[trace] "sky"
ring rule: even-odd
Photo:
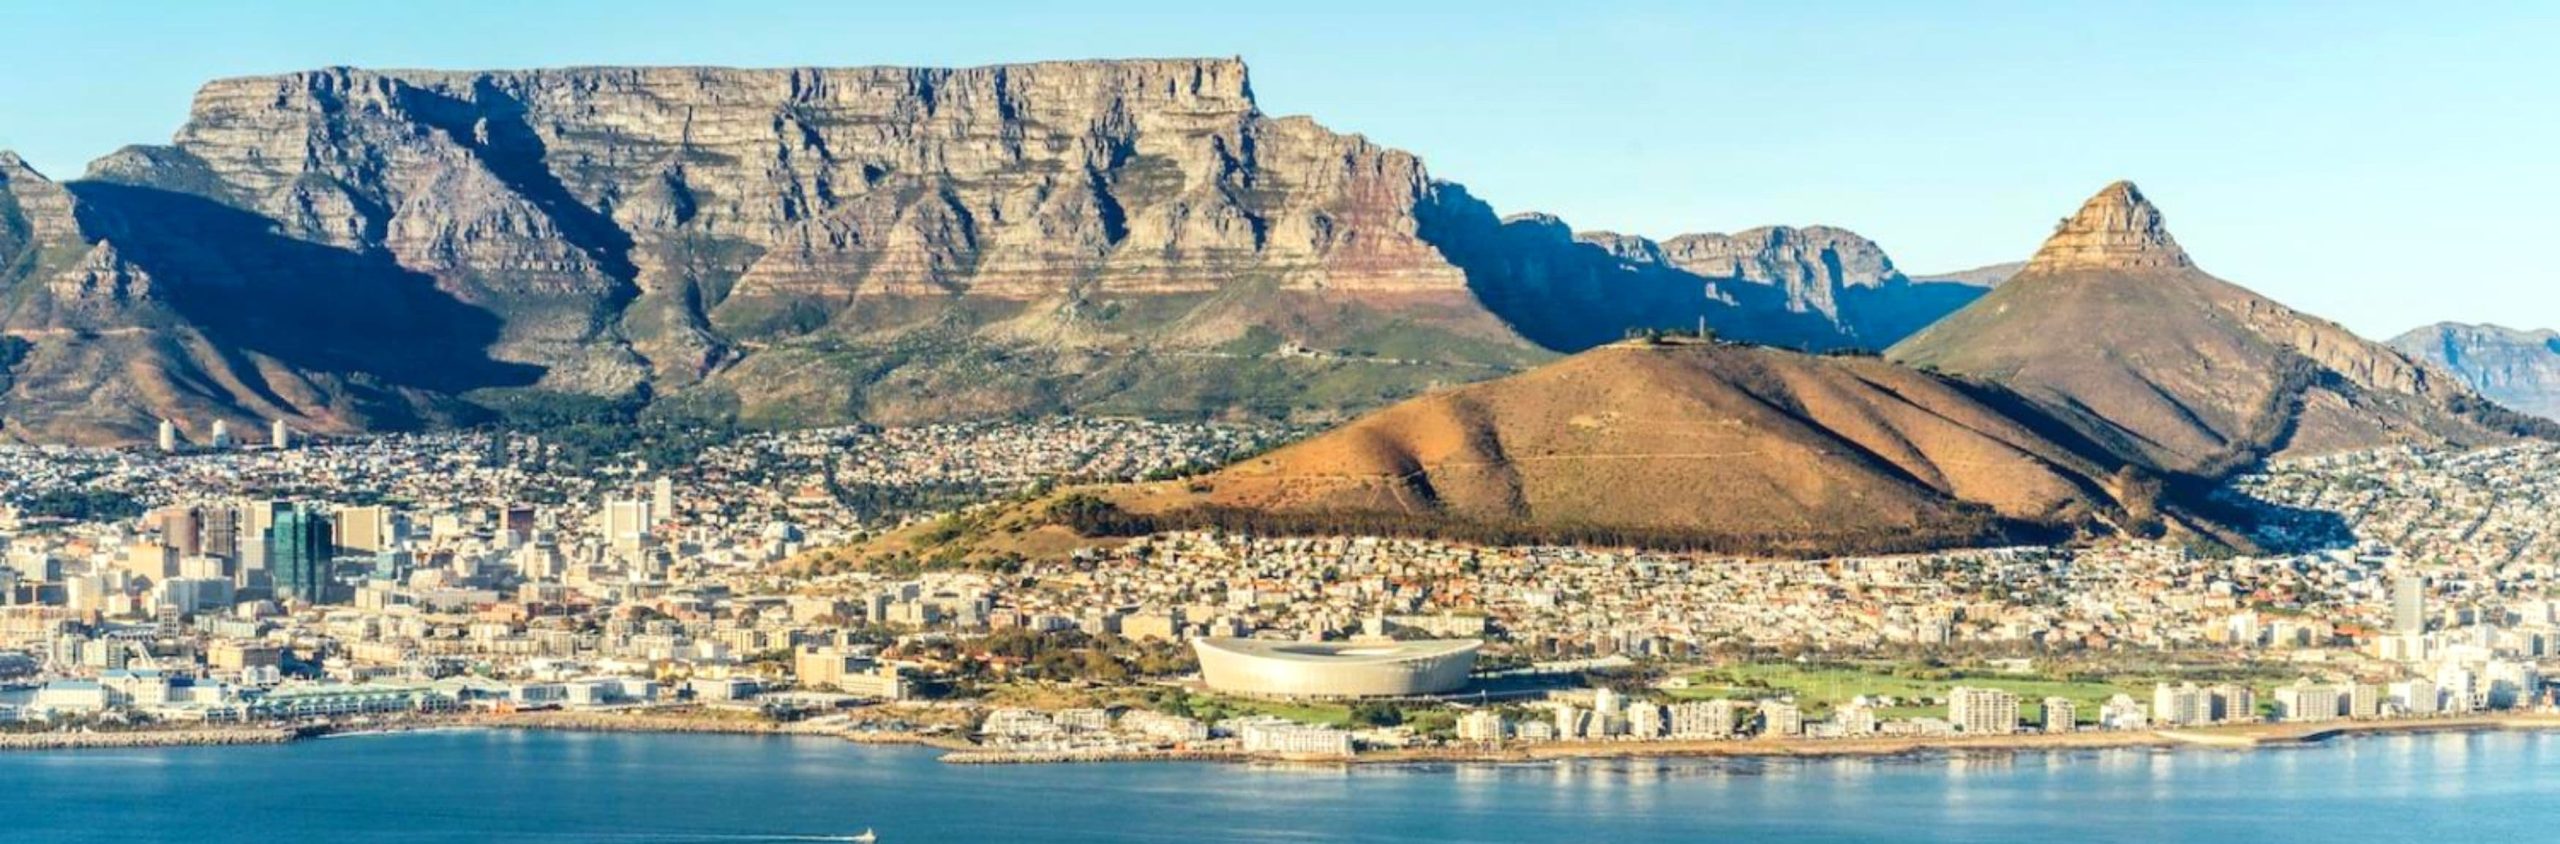
[[[123,144],[164,142],[184,119],[191,92],[206,79],[335,65],[469,69],[601,64],[964,66],[1029,60],[1158,56],[1243,56],[1260,105],[1420,154],[1435,176],[1461,183],[1503,212],[1550,211],[1578,227],[1660,236],[1778,224],[1844,225],[1875,240],[1908,272],[1945,271],[2026,258],[2055,222],[2112,179],[2133,178],[2164,211],[2174,233],[2205,270],[2377,338],[2443,319],[2560,328],[2560,264],[2547,255],[2560,222],[2560,6],[2557,2],[1685,2],[1265,2],[668,1],[192,2],[0,0],[10,64],[0,76],[0,143],[59,179]]]

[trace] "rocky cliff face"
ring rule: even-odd
[[[200,292],[169,283],[133,258],[129,246],[150,238],[138,234],[137,221],[81,199],[81,187],[56,184],[6,153],[0,153],[0,438],[90,444],[133,442],[150,436],[158,418],[177,420],[184,436],[203,438],[215,420],[228,420],[236,428],[277,418],[303,430],[344,431],[452,420],[453,403],[422,391],[398,388],[361,375],[352,377],[302,369],[259,351],[223,343],[174,305]]]
[[[373,385],[402,410],[324,409],[256,389],[212,401],[233,411],[358,426],[363,418],[429,418],[411,396],[646,393],[670,406],[776,424],[866,419],[886,422],[1069,409],[1153,413],[1323,414],[1372,406],[1439,384],[1482,379],[1620,336],[1632,325],[1688,326],[1704,315],[1732,336],[1828,348],[1898,328],[1858,325],[1858,297],[1907,285],[1872,244],[1836,229],[1763,229],[1728,238],[1685,238],[1627,258],[1588,248],[1569,231],[1509,226],[1407,154],[1300,119],[1263,115],[1239,60],[1142,60],[938,69],[585,68],[494,72],[327,70],[210,82],[171,144],[128,148],[93,164],[87,179],[20,202],[54,221],[73,202],[95,223],[68,244],[95,251],[78,278],[47,273],[73,301],[149,299],[159,320],[201,337],[204,349],[298,381]],[[125,408],[140,419],[187,408]]]
[[[2390,345],[2416,359],[2444,368],[2487,397],[2513,409],[2560,421],[2560,333],[2551,330],[2525,331],[2496,326],[2444,323],[2417,329],[2390,341]]]

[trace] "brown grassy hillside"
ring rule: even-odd
[[[1873,358],[1817,357],[1763,348],[1687,342],[1606,346],[1525,374],[1410,400],[1305,442],[1229,467],[1172,496],[1160,489],[1115,496],[1133,510],[1161,514],[1212,513],[1222,524],[1252,513],[1313,524],[1330,518],[1371,529],[1394,519],[1478,526],[1512,535],[1685,537],[1699,546],[1747,552],[1816,552],[1965,544],[2096,526],[2120,515],[2103,465],[2046,439],[1944,380]]]

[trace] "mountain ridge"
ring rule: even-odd
[[[927,68],[579,68],[512,71],[326,69],[209,81],[169,143],[119,149],[65,188],[117,232],[93,238],[153,285],[155,318],[201,338],[182,359],[255,361],[261,379],[212,378],[182,400],[144,396],[89,408],[68,391],[0,400],[0,436],[37,440],[94,427],[94,442],[134,442],[155,417],[177,417],[191,440],[214,417],[343,431],[435,421],[518,396],[647,394],[663,407],[769,425],[1082,411],[1323,418],[1527,366],[1646,327],[1687,327],[1703,317],[1734,336],[1820,348],[1852,343],[1844,309],[1800,272],[1725,280],[1721,300],[1688,271],[1633,267],[1595,250],[1504,236],[1501,220],[1408,154],[1301,118],[1262,114],[1241,59],[1145,59]],[[1557,312],[1572,314],[1570,330],[1525,336]],[[334,384],[326,399],[260,383]],[[92,349],[108,367],[139,352]]]

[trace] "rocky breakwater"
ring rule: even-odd
[[[190,746],[268,745],[285,743],[301,737],[301,733],[291,728],[242,726],[102,731],[0,732],[0,751],[23,751]]]

